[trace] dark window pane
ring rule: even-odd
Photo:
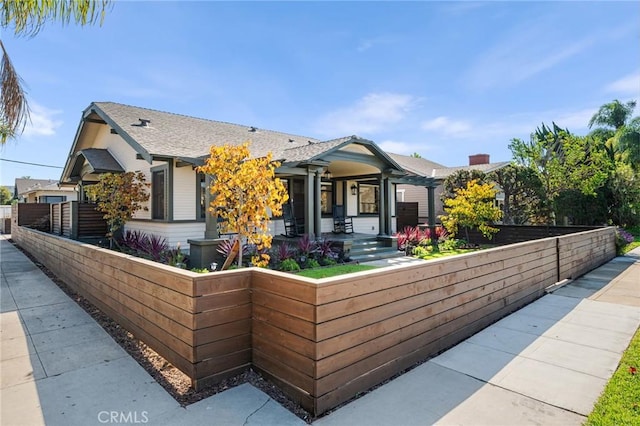
[[[165,170],[162,171],[157,171],[152,173],[152,219],[166,219],[165,204]]]

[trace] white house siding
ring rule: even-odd
[[[172,223],[130,220],[125,226],[125,230],[138,230],[148,234],[165,237],[169,245],[173,247],[180,243],[181,248],[188,249],[189,245],[187,242],[188,239],[196,239],[204,237],[205,227],[205,222]]]
[[[358,233],[371,234],[379,234],[379,220],[377,216],[373,217],[353,217],[354,232]]]
[[[152,167],[164,164],[163,162],[155,162],[151,165],[145,160],[140,160],[136,159],[137,152],[123,139],[119,135],[110,133],[110,126],[101,125],[98,129],[95,139],[90,147],[96,148],[107,149],[126,171],[141,171],[145,176],[147,183],[150,183],[151,179],[150,169]],[[139,219],[151,219],[150,201],[142,205],[147,208],[140,210],[134,214],[134,218]],[[86,148],[89,146],[79,146],[78,149]],[[85,140],[89,141],[92,139],[88,138]]]
[[[196,175],[192,167],[174,167],[173,194],[173,220],[196,220]]]
[[[354,181],[346,181],[347,189],[347,200],[346,207],[347,205],[346,214],[348,216],[356,216],[358,213],[358,200],[357,195],[355,196],[351,195],[351,190],[350,188],[352,184],[358,184]]]

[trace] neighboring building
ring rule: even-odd
[[[206,214],[209,197],[206,178],[195,170],[209,155],[210,146],[228,143],[235,145],[250,141],[251,156],[260,157],[270,152],[282,164],[275,172],[287,185],[295,217],[307,234],[316,235],[333,230],[332,209],[334,205],[344,206],[347,215],[353,217],[354,232],[386,236],[395,232],[395,186],[401,184],[409,184],[423,187],[434,186],[434,179],[405,169],[373,142],[356,136],[349,136],[326,141],[253,127],[203,119],[109,102],[94,102],[84,111],[61,178],[61,186],[78,190],[80,200],[84,199],[84,187],[96,182],[101,172],[143,171],[150,185],[151,196],[146,209],[139,211],[125,227],[163,236],[172,245],[192,239],[217,237],[215,221]],[[273,235],[284,233],[283,220],[276,218],[270,224]],[[427,191],[423,191],[425,203]]]
[[[14,198],[23,203],[55,203],[67,201],[73,201],[77,199],[77,194],[72,188],[60,186],[57,180],[49,179],[38,179],[16,178],[15,183]]]
[[[437,186],[435,192],[435,213],[436,217],[445,214],[442,201],[440,199],[443,192],[443,184],[447,177],[460,170],[477,170],[488,173],[498,170],[510,164],[510,162],[503,162],[491,163],[489,154],[477,154],[469,156],[469,163],[467,166],[447,167],[422,158],[418,158],[396,154],[389,154],[394,160],[406,170],[412,173],[433,178]],[[398,185],[396,189],[397,193],[397,200],[400,202],[418,202],[418,221],[421,223],[426,223],[428,219],[428,208],[425,196],[426,189],[409,185]],[[502,193],[498,193],[496,199],[498,203],[505,198]]]

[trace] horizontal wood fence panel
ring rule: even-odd
[[[316,292],[317,284],[314,280],[294,275],[276,271],[262,270],[252,277],[252,287],[255,291],[260,290],[264,290],[275,295],[309,304],[316,304]]]
[[[252,333],[256,336],[268,341],[275,342],[290,349],[291,350],[308,358],[315,359],[315,342],[301,337],[282,329],[278,328],[266,323],[254,320],[252,326]]]
[[[251,274],[239,270],[237,271],[226,271],[213,274],[207,274],[193,279],[195,286],[195,296],[204,296],[212,294],[216,294],[233,290],[248,289],[251,287]]]
[[[195,308],[196,312],[204,312],[228,306],[243,305],[251,303],[251,294],[249,288],[240,288],[212,294],[208,294],[200,297],[195,298]]]
[[[282,312],[294,317],[307,321],[315,321],[315,307],[314,305],[287,298],[280,295],[255,289],[253,292],[252,297],[253,303],[262,306]]]
[[[249,366],[252,359],[252,352],[251,348],[247,348],[240,351],[226,354],[216,357],[205,359],[195,364],[195,379],[200,379],[224,373],[229,370],[235,369],[242,366]]]
[[[301,373],[314,378],[316,364],[314,360],[290,349],[274,343],[261,337],[260,335],[254,334],[252,343],[253,349],[269,355],[271,357],[288,366],[297,370]]]
[[[309,395],[313,395],[313,390],[315,382],[313,378],[308,376],[293,368],[284,362],[275,358],[266,353],[254,348],[253,353],[253,362],[261,369],[275,376],[282,377],[286,377],[286,381],[293,386],[302,390]]]
[[[243,320],[251,318],[251,311],[252,307],[250,303],[248,303],[243,305],[231,306],[221,308],[198,313],[194,314],[194,327],[196,330],[214,326]]]
[[[196,346],[206,345],[213,342],[238,336],[251,333],[251,318],[247,318],[241,320],[194,330],[194,342]]]
[[[306,321],[266,307],[255,304],[253,306],[253,320],[264,322],[281,329],[285,330],[309,340],[315,340],[316,336],[316,324],[311,321]]]
[[[16,225],[13,238],[67,284],[189,376],[195,389],[200,389],[253,367],[307,409],[317,415],[327,411],[406,369],[456,344],[506,315],[544,295],[545,288],[566,277],[576,277],[604,263],[615,256],[614,228],[602,228],[526,242],[395,268],[384,268],[320,280],[314,280],[290,274],[253,268],[205,274],[196,274]],[[526,231],[548,233],[552,230],[532,230]]]

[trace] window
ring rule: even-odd
[[[321,183],[321,214],[326,215],[332,215],[333,199],[333,187],[332,183]]]
[[[165,180],[166,176],[166,171],[164,170],[152,171],[152,219],[158,219],[162,220],[166,219],[166,198],[165,194],[166,186]]]
[[[66,196],[43,196],[39,197],[39,202],[42,203],[56,203],[65,202],[66,200]]]
[[[199,214],[199,219],[203,220],[206,219],[207,209],[208,211],[206,202],[207,198],[206,196],[208,189],[206,183],[206,178],[204,174],[198,172],[197,176],[198,188]]]
[[[379,210],[379,185],[363,184],[359,184],[358,190],[359,196],[359,214],[378,214]]]

